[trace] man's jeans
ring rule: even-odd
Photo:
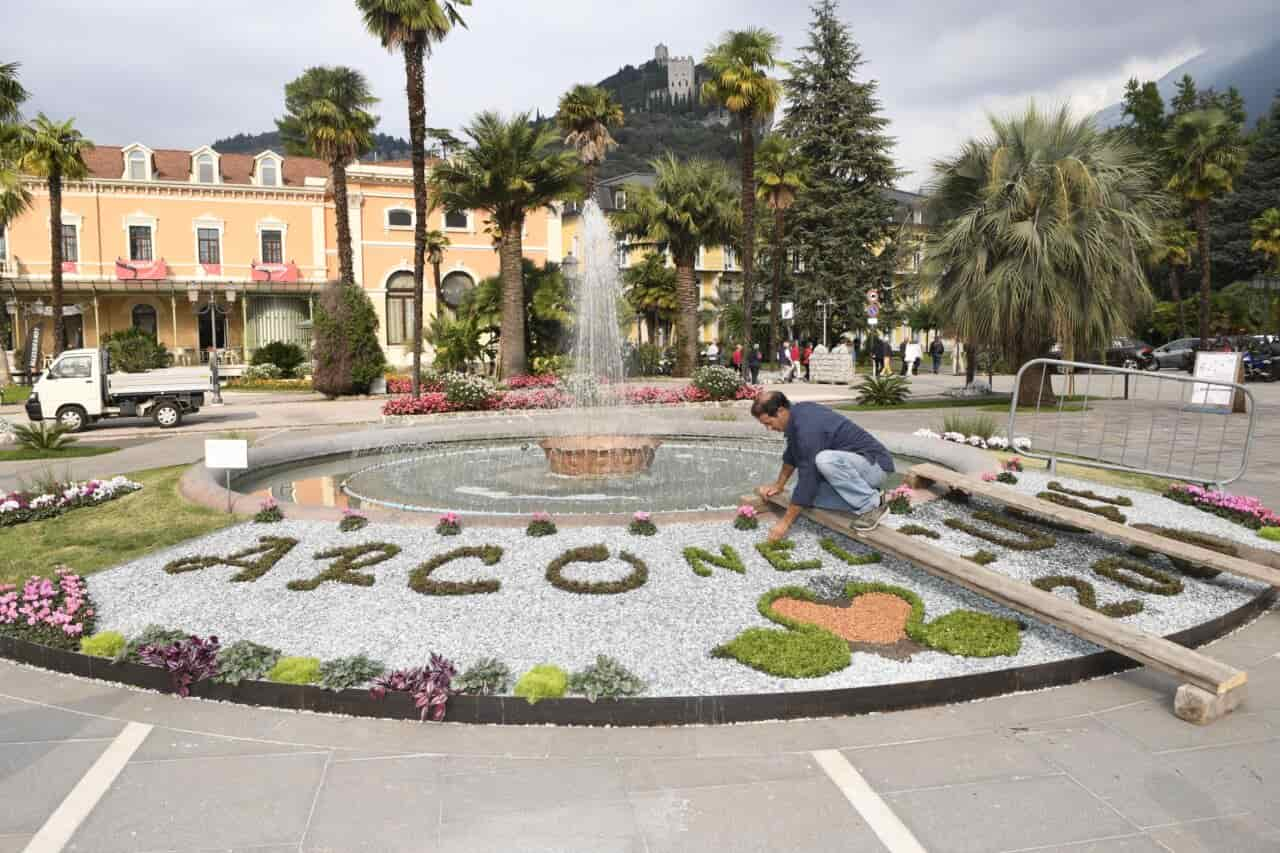
[[[879,465],[856,453],[841,451],[827,450],[818,453],[814,461],[821,477],[814,505],[819,508],[861,514],[879,506],[880,488],[887,474]]]

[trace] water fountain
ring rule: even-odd
[[[615,239],[606,217],[593,199],[583,208],[579,244],[583,253],[580,261],[570,256],[563,267],[576,308],[572,354],[575,374],[568,382],[583,409],[581,421],[589,428],[582,434],[551,437],[539,442],[553,474],[575,477],[612,477],[649,471],[662,440],[652,437],[620,434],[619,395],[625,376],[622,352],[623,339],[617,309],[624,296],[615,258]]]

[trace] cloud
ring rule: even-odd
[[[106,145],[141,140],[154,147],[194,147],[233,133],[267,130],[282,110],[284,84],[313,64],[346,64],[364,71],[380,99],[381,131],[407,136],[403,62],[366,33],[352,0],[225,0],[213,6],[188,0],[138,0],[122,6],[94,0],[45,0],[5,12],[6,50],[0,61],[21,60],[24,84],[34,93],[28,110],[73,117],[89,137]],[[1206,15],[1202,3],[1189,0],[1083,0],[1073,9],[1057,3],[1004,0],[900,0],[864,15],[864,6],[845,0],[843,10],[867,59],[861,72],[881,82],[880,97],[898,144],[900,165],[914,172],[903,185],[918,186],[931,159],[945,155],[985,125],[985,112],[1018,110],[1030,99],[1092,111],[1117,99],[1128,76],[1157,77],[1199,49],[1227,50],[1274,31],[1274,0],[1222,0]],[[546,3],[479,0],[464,12],[469,25],[437,46],[427,68],[429,125],[456,128],[481,109],[553,111],[559,94],[575,83],[599,80],[623,65],[649,59],[656,42],[666,42],[674,54],[699,56],[728,27],[762,26],[781,34],[788,59],[807,40],[808,4],[770,0],[653,0],[625,10],[593,0],[556,0]]]

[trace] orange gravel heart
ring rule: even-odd
[[[849,642],[872,644],[893,644],[906,638],[905,627],[912,605],[896,595],[874,592],[860,595],[847,607],[824,604],[791,598],[780,598],[773,603],[773,610],[784,617],[825,628]]]

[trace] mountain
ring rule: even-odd
[[[1237,86],[1244,98],[1248,115],[1248,126],[1252,127],[1257,120],[1267,114],[1272,100],[1280,89],[1280,39],[1266,45],[1242,51],[1207,51],[1173,69],[1156,82],[1159,90],[1167,105],[1174,95],[1176,84],[1184,74],[1189,74],[1195,81],[1198,90],[1202,92],[1210,88],[1222,93],[1232,86]],[[1124,123],[1123,105],[1117,102],[1095,114],[1095,121],[1103,130]]]
[[[215,141],[212,146],[218,153],[238,153],[257,154],[269,149],[283,154],[284,150],[278,131],[269,131],[264,133],[254,134],[237,133],[233,136]],[[409,141],[384,134],[376,133],[372,152],[363,156],[363,160],[397,160],[410,158],[411,149]]]

